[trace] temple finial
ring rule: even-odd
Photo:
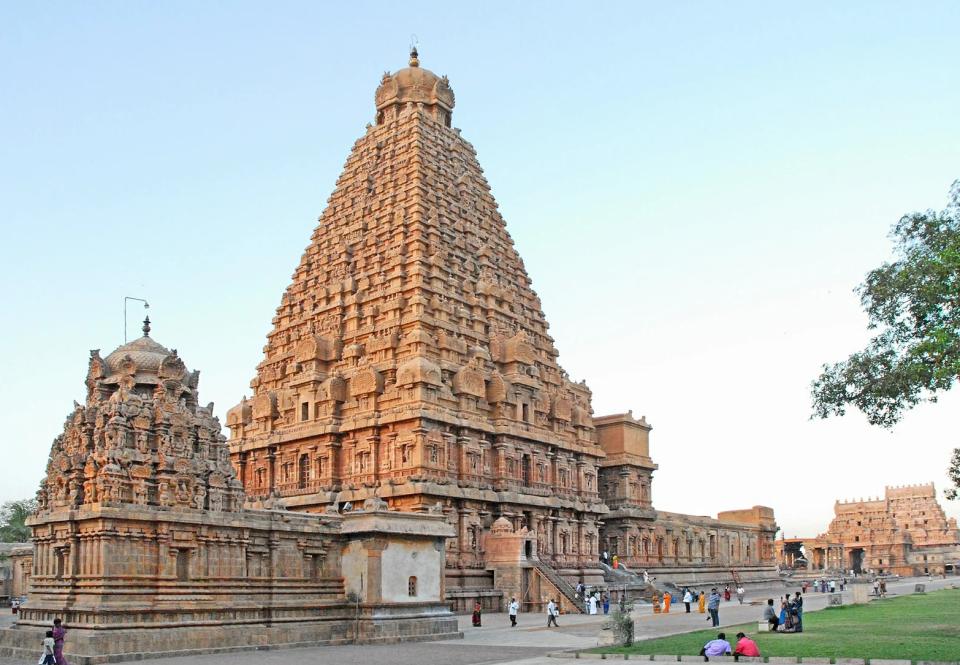
[[[142,329],[144,337],[148,337],[151,329],[149,315],[144,320]]]
[[[409,65],[411,67],[419,67],[418,52],[416,46],[411,46]]]

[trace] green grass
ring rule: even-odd
[[[944,590],[925,594],[917,594],[806,613],[803,618],[804,633],[793,634],[757,633],[757,623],[722,627],[732,645],[736,645],[734,635],[741,631],[755,639],[763,656],[788,656],[834,658],[881,658],[944,661],[957,661],[960,657],[960,590]],[[705,643],[716,636],[718,628],[667,637],[639,641],[630,647],[606,647],[594,650],[610,653],[697,655]]]

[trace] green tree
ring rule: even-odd
[[[0,506],[0,542],[28,542],[31,534],[30,528],[25,525],[25,521],[37,508],[36,500],[30,499],[15,501],[10,501]]]
[[[947,206],[940,212],[931,210],[904,215],[892,230],[896,259],[871,271],[856,291],[869,318],[868,328],[877,332],[865,348],[839,363],[824,365],[821,374],[812,384],[813,416],[821,418],[843,414],[850,405],[864,413],[871,424],[889,428],[898,422],[906,411],[922,401],[936,402],[938,394],[951,388],[960,375],[960,183],[960,179],[952,184]],[[956,451],[950,473],[954,484],[953,497],[960,486],[960,474]]]

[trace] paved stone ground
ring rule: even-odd
[[[282,663],[301,662],[317,665],[478,665],[498,663],[517,665],[556,665],[563,662],[545,656],[552,651],[596,647],[604,616],[570,615],[559,617],[560,628],[546,629],[544,615],[520,614],[518,627],[511,628],[506,614],[484,614],[482,628],[473,628],[469,616],[459,617],[460,628],[464,634],[464,640],[363,646],[318,647],[169,658],[153,661],[158,665],[278,665]],[[695,610],[687,615],[682,604],[672,606],[670,614],[653,615],[649,605],[637,612],[635,624],[637,639],[663,636],[709,628],[706,617]],[[783,588],[752,592],[741,607],[736,600],[722,605],[720,613],[721,626],[759,620],[766,597],[777,597],[785,592]],[[916,582],[926,583],[929,591],[960,583],[957,578],[928,582],[923,578],[906,580],[888,585],[888,596],[911,593]],[[804,595],[806,611],[815,611],[826,606],[826,594],[812,593]],[[0,658],[0,665],[20,665],[21,661]],[[846,600],[852,595],[848,590],[844,595]]]

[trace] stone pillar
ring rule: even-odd
[[[268,450],[267,458],[268,464],[268,492],[272,493],[274,491],[276,484],[276,457],[275,448],[270,447]]]
[[[387,547],[389,543],[385,538],[375,538],[364,539],[363,545],[367,555],[366,585],[364,603],[379,603],[382,598],[382,553]],[[441,580],[445,577],[441,569]]]

